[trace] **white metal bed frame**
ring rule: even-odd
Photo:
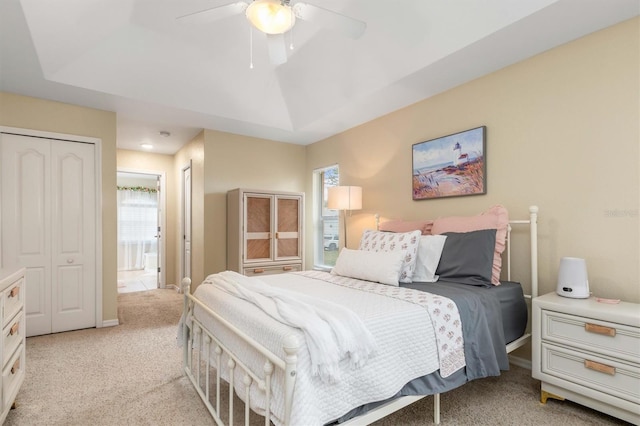
[[[271,380],[277,368],[284,373],[285,424],[289,424],[296,378],[297,352],[300,346],[296,336],[290,335],[283,340],[284,358],[278,357],[204,304],[190,293],[191,280],[187,277],[181,282],[184,294],[183,351],[183,368],[217,425],[225,425],[221,417],[221,388],[222,354],[228,355],[228,424],[233,425],[233,396],[235,392],[234,372],[239,367],[244,374],[243,381],[245,386],[244,407],[245,426],[249,426],[250,398],[250,386],[254,381],[264,393],[266,412],[264,417],[266,426],[271,424],[271,414],[269,410],[271,398]],[[192,315],[196,304],[225,327],[265,357],[262,377],[250,370],[243,361],[233,353],[217,337]],[[531,294],[525,296],[528,300],[538,296],[537,216],[539,207],[532,205],[529,209],[529,220],[509,220],[506,243],[507,259],[507,280],[511,280],[511,235],[512,225],[529,225],[531,273]],[[343,425],[368,425],[429,395],[413,395],[398,398],[384,404],[362,415],[344,422]],[[210,356],[212,343],[214,344],[215,360],[215,406],[211,398],[210,391],[211,379],[210,374],[212,366]],[[508,353],[524,345],[531,337],[531,333],[526,333],[518,339],[505,346]],[[440,393],[434,395],[434,424],[440,424]],[[200,370],[204,363],[204,378]],[[195,355],[192,351],[197,344]],[[205,357],[201,359],[203,352]]]

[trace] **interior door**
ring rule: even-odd
[[[161,177],[157,175],[156,185],[157,193],[157,232],[156,236],[157,242],[157,284],[158,288],[165,288],[163,277],[164,271],[162,270],[163,260],[163,236],[164,230],[162,229],[163,205],[162,201],[164,196],[162,192],[164,188],[161,188]]]
[[[2,267],[26,266],[26,297],[25,301],[27,336],[96,326],[96,258],[95,149],[95,145],[17,135],[2,134],[0,140],[2,161],[2,222]]]
[[[95,219],[96,215],[94,159],[94,144],[59,141],[52,141],[51,149],[52,227],[51,225],[52,240],[53,266],[51,280],[52,294],[52,332],[58,332],[96,326],[95,311],[95,276],[96,236]],[[30,320],[27,316],[27,328]]]
[[[187,277],[191,277],[191,188],[192,184],[191,179],[191,167],[187,166],[183,171],[183,227],[183,244],[182,267],[183,275],[182,273],[182,278]]]
[[[1,190],[2,208],[1,212],[2,246],[2,268],[21,266],[26,267],[25,286],[25,307],[28,335],[46,334],[51,332],[51,275],[52,271],[51,226],[51,169],[50,165],[51,145],[49,141],[38,138],[5,134],[0,134],[0,152],[2,164],[1,177],[2,181]]]

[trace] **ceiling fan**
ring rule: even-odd
[[[287,58],[284,34],[291,30],[295,24],[297,19],[316,23],[324,27],[335,31],[353,39],[359,38],[364,32],[367,23],[325,8],[302,2],[296,2],[292,5],[290,0],[254,0],[236,2],[203,10],[178,17],[177,20],[183,23],[209,23],[243,13],[254,27],[267,35],[270,60],[275,66],[286,62]]]

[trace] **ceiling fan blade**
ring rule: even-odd
[[[359,38],[364,32],[366,28],[366,23],[351,17],[317,6],[305,3],[295,3],[292,7],[296,16],[301,19],[307,21],[312,21],[322,26],[339,32],[348,37],[355,39]]]
[[[280,65],[287,62],[287,56],[286,45],[285,41],[284,34],[267,34],[267,40],[270,62],[274,65]]]
[[[236,2],[228,4],[184,15],[177,18],[178,22],[192,24],[209,23],[239,14],[245,11],[249,4],[245,2]]]

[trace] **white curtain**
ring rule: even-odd
[[[118,188],[117,194],[118,228],[118,270],[137,270],[144,269],[144,253],[156,253],[157,249],[157,192],[142,188]]]

